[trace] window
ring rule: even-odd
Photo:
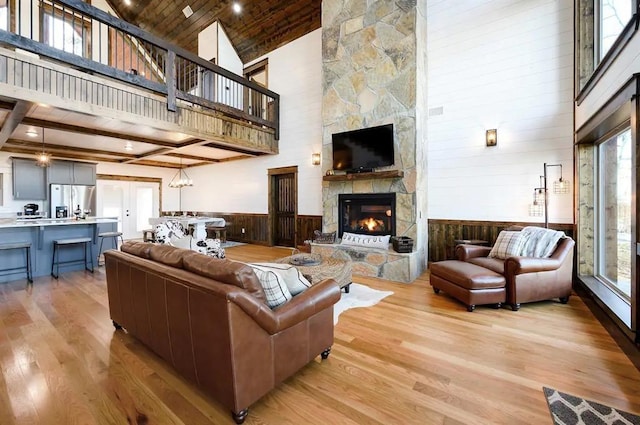
[[[8,31],[9,29],[9,13],[8,0],[0,0],[0,30],[3,30]]]
[[[597,258],[596,262],[597,278],[625,299],[630,301],[631,289],[631,262],[635,254],[631,249],[631,225],[632,221],[631,208],[633,199],[632,192],[632,153],[631,130],[627,128],[599,145],[597,150],[598,160],[598,171],[597,175],[598,187],[597,217],[598,239]]]
[[[597,52],[596,63],[599,63],[612,46],[626,25],[631,20],[634,0],[597,0],[598,7],[597,12]]]
[[[69,10],[63,10],[45,3],[41,8],[42,26],[42,42],[57,49],[70,53],[85,57],[90,59],[90,33],[91,23],[89,19],[76,12]]]

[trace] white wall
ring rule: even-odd
[[[218,44],[218,54],[217,58],[218,60],[217,64],[222,67],[238,75],[243,76],[243,64],[227,35],[222,25],[218,24],[217,38]]]
[[[573,180],[573,1],[534,0],[516,2],[508,0],[475,0],[466,2],[428,1],[427,12],[428,98],[429,115],[427,126],[428,160],[428,218],[440,219],[529,221],[536,222],[544,219],[528,216],[534,188],[539,186],[544,163],[562,163],[564,177]],[[573,195],[551,195],[549,213],[551,222],[573,223]],[[485,147],[485,129],[498,128],[498,147]],[[550,169],[550,176],[557,179],[559,169]]]
[[[179,189],[169,188],[167,185],[177,170],[172,169],[124,164],[119,164],[103,162],[98,162],[97,167],[97,174],[109,174],[127,176],[149,177],[162,178],[162,210],[179,210]],[[32,202],[38,204],[42,212],[43,208],[43,201],[14,200],[12,193],[12,177],[11,156],[29,158],[29,155],[19,154],[13,154],[0,152],[0,171],[3,175],[2,200],[2,205],[0,205],[0,216],[11,215],[23,210],[24,205]]]
[[[183,210],[255,213],[268,213],[268,168],[298,166],[298,202],[300,214],[322,215],[321,191],[322,177],[321,167],[311,165],[311,153],[321,151],[321,126],[322,72],[321,30],[319,29],[267,54],[255,61],[268,57],[269,75],[268,88],[281,95],[279,154],[188,169],[188,173],[194,181],[194,187],[183,189]]]

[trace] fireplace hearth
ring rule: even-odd
[[[395,219],[396,193],[369,193],[367,194],[342,194],[338,195],[339,210],[339,238],[345,232],[367,235],[381,236],[386,235],[395,236],[396,217]]]

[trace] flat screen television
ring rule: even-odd
[[[333,162],[333,169],[350,172],[367,172],[379,167],[390,166],[394,164],[394,139],[393,124],[385,125],[338,133],[332,135]]]

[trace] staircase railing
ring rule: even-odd
[[[0,43],[18,48],[65,63],[70,67],[116,79],[166,96],[168,110],[176,111],[178,100],[274,130],[275,138],[279,140],[279,95],[259,85],[201,58],[190,52],[79,0],[17,0],[4,3],[16,6],[7,13],[6,22],[0,22]]]

